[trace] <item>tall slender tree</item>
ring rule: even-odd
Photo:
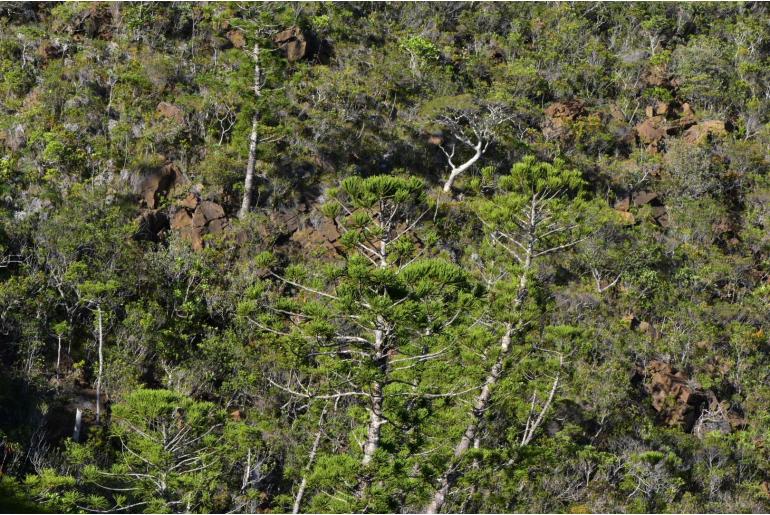
[[[490,352],[487,374],[467,416],[468,420],[443,472],[439,477],[431,501],[423,508],[426,513],[437,513],[441,510],[452,487],[462,474],[463,459],[477,437],[483,418],[488,411],[495,387],[505,375],[507,361],[515,343],[524,333],[529,323],[524,307],[538,261],[574,246],[582,239],[581,210],[587,205],[580,195],[585,182],[577,170],[567,168],[563,162],[546,163],[529,156],[513,166],[509,175],[499,178],[497,192],[490,198],[479,201],[474,207],[485,229],[487,241],[487,256],[491,258],[488,266],[496,269],[490,276],[490,322],[499,335],[499,346],[496,353]],[[540,413],[528,423],[521,441],[522,446],[528,444],[541,424],[547,406],[553,397],[552,392]],[[553,393],[558,385],[558,375],[553,384]]]

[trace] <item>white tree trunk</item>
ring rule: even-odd
[[[326,411],[325,408],[319,419],[319,426],[308,458],[308,462],[305,468],[305,472],[303,475],[298,492],[297,492],[293,506],[292,514],[299,514],[300,509],[307,483],[307,477],[311,470],[315,460],[322,435],[322,426],[324,415]]]
[[[509,323],[501,340],[501,346],[499,354],[474,404],[471,420],[454,450],[454,461],[441,476],[437,489],[432,500],[424,510],[425,513],[432,514],[438,513],[442,507],[449,491],[454,482],[459,460],[469,448],[476,436],[481,421],[488,404],[493,388],[501,376],[505,359],[510,351],[512,327]]]
[[[474,155],[464,163],[456,167],[451,164],[452,169],[448,178],[443,187],[443,192],[449,193],[456,178],[475,163],[483,155],[484,151],[481,140],[474,147]]]
[[[253,194],[257,144],[258,140],[258,131],[259,111],[255,110],[252,120],[252,127],[249,142],[249,151],[242,203],[239,213],[239,218],[244,218],[248,213],[251,208]],[[254,77],[254,92],[257,99],[261,98],[261,73],[259,63],[259,47],[256,43],[253,50],[253,58],[255,62]]]
[[[386,383],[383,379],[387,377],[388,371],[388,356],[386,346],[386,334],[383,328],[385,322],[379,315],[377,322],[380,328],[374,331],[375,335],[375,342],[374,346],[375,356],[382,377],[376,380],[372,386],[370,412],[370,418],[367,430],[367,437],[363,447],[362,467],[366,467],[371,463],[380,444],[381,434],[381,428],[386,423],[383,415],[384,401],[384,388]],[[371,479],[368,473],[365,473],[359,484],[357,497],[362,498],[371,483]]]
[[[61,354],[62,349],[61,340],[62,338],[60,334],[56,336],[58,340],[57,351],[56,373],[57,380],[58,379],[59,379],[60,372]]]
[[[80,408],[76,408],[75,423],[73,434],[73,441],[79,443],[81,438],[82,420],[82,412]]]
[[[101,389],[103,369],[103,334],[102,311],[99,305],[97,307],[98,333],[98,371],[96,383],[96,422],[99,423],[101,414]]]
[[[503,374],[505,361],[511,350],[511,336],[515,327],[509,322],[501,339],[500,350],[497,358],[485,380],[482,390],[477,397],[470,415],[471,420],[455,448],[452,461],[439,479],[437,489],[431,501],[423,511],[429,514],[438,514],[445,502],[447,496],[457,477],[458,468],[462,457],[469,448],[477,434],[479,426],[489,403],[493,389]],[[531,266],[533,250],[530,243],[519,280],[519,286],[516,298],[512,307],[514,313],[518,312],[523,302],[527,286],[527,275]],[[520,320],[516,329],[522,325]]]

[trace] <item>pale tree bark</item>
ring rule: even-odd
[[[524,328],[526,324],[521,312],[528,288],[528,278],[536,258],[574,246],[581,240],[571,241],[565,244],[542,247],[543,239],[563,230],[546,222],[550,219],[545,210],[544,204],[555,197],[556,193],[542,195],[534,194],[521,213],[517,223],[521,235],[510,234],[500,231],[492,232],[491,236],[493,243],[502,247],[521,265],[516,296],[511,307],[511,312],[515,321],[505,324],[498,355],[487,376],[469,415],[470,420],[460,440],[455,447],[452,460],[438,480],[437,487],[431,500],[422,512],[433,514],[440,512],[452,487],[460,476],[461,460],[478,434],[479,427],[488,408],[494,388],[503,376],[505,363],[512,349],[511,344],[512,335],[519,334]],[[536,430],[541,424],[558,387],[559,375],[557,374],[547,401],[537,417],[533,421],[534,401],[520,445],[528,445],[534,436]]]
[[[56,375],[57,379],[59,379],[60,373],[61,353],[62,349],[61,339],[62,341],[62,335],[58,333],[57,338],[57,352],[56,371]]]
[[[239,218],[243,218],[247,215],[251,208],[254,186],[257,145],[258,141],[258,133],[259,111],[256,107],[252,119],[252,126],[249,141],[249,154],[248,158],[242,203],[239,212]],[[257,101],[261,96],[261,72],[259,60],[259,45],[255,44],[252,55],[255,64],[254,71],[254,84],[253,88]]]
[[[314,464],[318,449],[323,433],[322,427],[326,410],[326,408],[324,408],[319,418],[318,428],[311,449],[302,479],[294,501],[292,514],[299,514],[307,483],[307,478],[311,471]]]
[[[75,425],[73,431],[73,442],[79,443],[81,438],[82,422],[82,412],[80,408],[76,408],[75,421]]]
[[[379,370],[379,378],[375,379],[371,389],[369,412],[370,417],[367,432],[367,437],[363,447],[363,453],[361,464],[364,468],[370,464],[380,446],[381,434],[381,428],[386,422],[383,413],[385,397],[384,390],[387,383],[390,369],[387,342],[389,333],[386,322],[382,317],[378,315],[377,320],[378,329],[374,331],[374,346],[375,360]],[[371,485],[371,476],[365,471],[359,483],[357,495],[361,499]]]
[[[98,371],[96,385],[96,423],[100,423],[101,407],[101,389],[103,369],[103,323],[101,306],[97,305],[98,340]]]
[[[452,161],[455,153],[455,148],[453,147],[451,152],[447,152],[442,146],[442,151],[444,151],[451,169],[450,174],[443,187],[443,191],[447,193],[450,192],[456,178],[478,161],[485,151],[487,146],[482,144],[482,140],[472,146],[474,153],[468,160],[458,166]]]
[[[450,174],[443,187],[445,193],[450,193],[455,180],[478,161],[485,153],[494,139],[496,128],[512,118],[503,106],[489,104],[479,111],[473,112],[469,110],[464,110],[442,116],[439,121],[448,129],[453,139],[472,150],[474,154],[462,163],[458,164],[454,162],[456,144],[452,144],[451,151],[446,149],[443,145],[439,146],[445,155],[450,168]]]

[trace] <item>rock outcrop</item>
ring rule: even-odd
[[[585,105],[577,99],[565,102],[554,102],[545,109],[544,113],[546,117],[542,127],[543,135],[548,139],[565,139],[569,134],[569,125],[581,116],[585,115]]]
[[[665,137],[679,134],[696,123],[695,115],[688,103],[680,104],[665,102],[659,102],[654,105],[646,106],[645,113],[647,118],[638,124],[634,129],[639,143],[646,146],[649,152],[658,152]]]
[[[669,227],[669,222],[668,213],[665,205],[657,192],[649,190],[642,190],[621,196],[614,205],[614,209],[620,212],[630,212],[630,208],[641,208],[645,206],[649,206],[653,220],[662,227]]]
[[[665,363],[657,360],[650,362],[645,371],[644,389],[650,395],[652,407],[658,414],[658,419],[663,423],[672,427],[679,426],[685,431],[690,432],[699,418],[707,402],[707,398],[704,393],[692,385],[687,375]]]
[[[161,198],[167,196],[170,191],[181,181],[182,177],[181,173],[177,166],[170,162],[168,162],[160,168],[151,172],[143,178],[140,184],[139,193],[141,198],[140,203],[144,208],[153,209],[157,208]]]
[[[156,113],[160,116],[166,119],[174,122],[179,125],[184,124],[185,120],[185,115],[183,110],[179,107],[175,105],[168,102],[160,102],[157,106]]]
[[[146,210],[137,219],[138,225],[138,229],[134,236],[135,239],[157,242],[161,240],[164,234],[170,227],[168,215],[160,210]]]
[[[726,122],[720,120],[707,120],[698,123],[686,130],[682,136],[685,141],[697,145],[705,143],[712,137],[724,137],[728,134]]]
[[[295,62],[301,60],[310,60],[314,58],[319,62],[323,64],[328,64],[333,52],[330,42],[325,39],[319,40],[314,34],[306,32],[296,26],[292,26],[276,34],[273,39],[274,42],[282,52],[289,62]]]
[[[200,201],[196,194],[191,193],[179,204],[171,219],[170,228],[186,240],[190,241],[194,250],[202,250],[205,246],[205,235],[220,234],[229,227],[229,222],[222,207],[216,203],[208,200]]]
[[[320,256],[327,257],[338,257],[342,250],[342,246],[340,241],[341,234],[336,226],[332,221],[325,217],[318,218],[311,218],[307,224],[292,234],[291,240],[299,244],[305,252],[313,252]]]
[[[18,124],[4,131],[0,132],[0,142],[2,142],[6,148],[12,151],[17,152],[26,146],[27,142],[27,139],[24,128],[21,124]]]

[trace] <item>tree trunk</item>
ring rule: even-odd
[[[327,409],[324,409],[319,419],[319,426],[308,458],[308,462],[305,469],[298,492],[297,492],[293,506],[292,514],[299,514],[300,509],[307,483],[307,477],[311,470],[314,463],[318,448],[322,435],[322,426],[324,415]]]
[[[364,448],[364,452],[361,465],[366,466],[371,462],[375,453],[379,446],[381,427],[384,423],[382,415],[383,403],[384,398],[382,390],[382,384],[379,382],[374,382],[372,394],[372,402],[370,410],[370,420],[367,433],[367,439]]]
[[[381,428],[386,422],[383,416],[385,379],[388,373],[388,356],[386,346],[386,339],[385,332],[382,328],[386,322],[378,316],[378,324],[380,328],[374,331],[375,335],[374,350],[381,377],[376,379],[372,387],[369,424],[367,431],[367,438],[363,448],[362,467],[366,467],[371,463],[380,444]],[[360,481],[357,496],[361,498],[371,484],[371,477],[365,472],[363,477]]]
[[[101,307],[97,305],[98,335],[98,371],[96,385],[96,423],[100,423],[101,407],[101,386],[103,370],[103,335],[102,312]]]
[[[449,193],[456,178],[463,172],[472,166],[482,155],[484,153],[481,140],[480,140],[474,148],[475,152],[473,156],[467,161],[458,167],[453,167],[448,178],[443,187],[443,192]]]
[[[485,381],[481,391],[477,397],[470,415],[471,420],[455,448],[452,461],[440,478],[432,500],[423,511],[429,514],[438,514],[444,504],[449,491],[458,477],[458,468],[462,457],[468,449],[476,436],[480,423],[489,403],[493,389],[502,375],[506,359],[511,351],[511,337],[514,329],[518,330],[522,325],[520,319],[515,328],[510,322],[506,324],[504,333],[501,339],[500,352]],[[526,296],[527,276],[532,263],[533,248],[531,243],[528,247],[522,272],[519,279],[519,287],[512,308],[513,313],[517,313],[521,307]]]
[[[56,375],[57,379],[59,379],[60,373],[61,353],[62,349],[61,340],[62,338],[60,334],[56,336],[58,341],[57,350]]]
[[[80,443],[82,424],[82,412],[80,408],[77,407],[75,417],[75,424],[73,432],[73,441]]]
[[[453,462],[441,476],[437,489],[432,500],[424,510],[425,513],[432,514],[438,513],[443,505],[447,495],[456,478],[456,474],[460,459],[469,448],[475,438],[482,418],[487,408],[492,391],[502,374],[504,362],[511,348],[511,336],[513,328],[511,324],[507,324],[504,335],[501,339],[501,346],[499,354],[476,400],[471,414],[472,418],[455,449]]]
[[[239,213],[239,218],[244,218],[248,213],[251,208],[253,194],[257,144],[258,140],[258,136],[257,132],[259,117],[258,107],[254,113],[252,119],[252,127],[249,142],[249,151],[242,203]],[[259,47],[256,43],[253,50],[253,58],[255,62],[254,77],[254,92],[257,99],[261,98],[261,75],[259,63]]]

